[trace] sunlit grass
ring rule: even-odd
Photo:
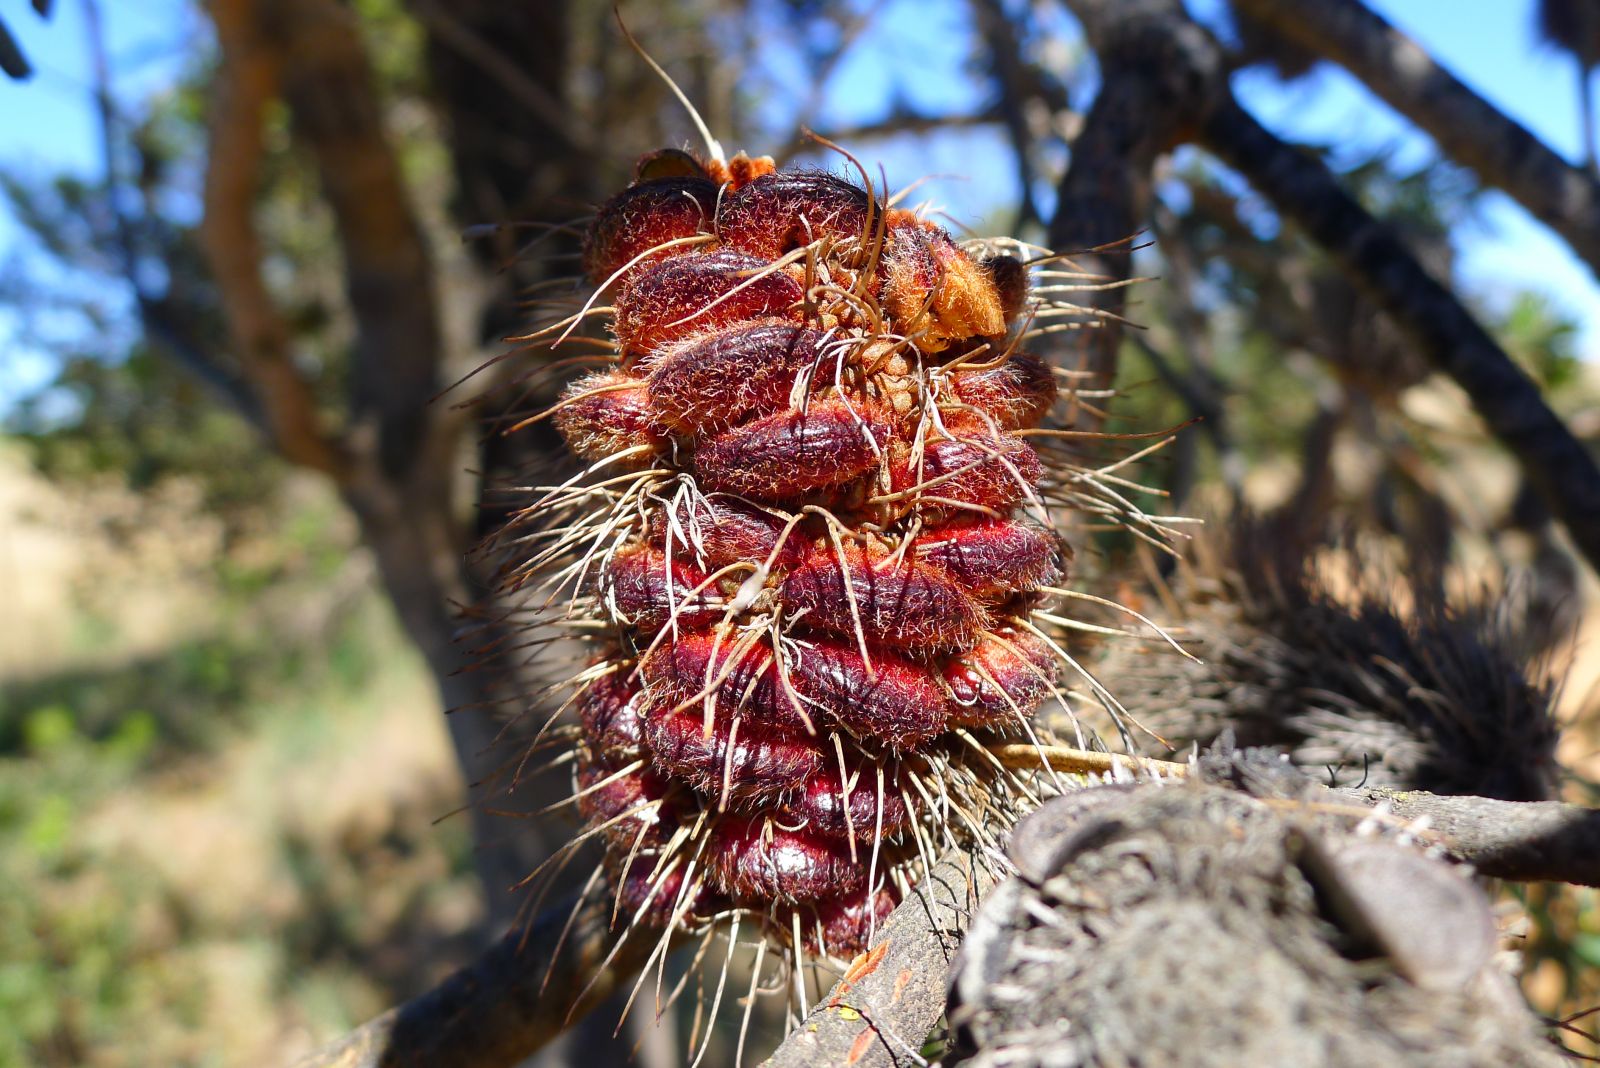
[[[217,569],[215,625],[154,654],[102,662],[79,658],[68,670],[0,683],[0,974],[0,1068],[16,1065],[216,1066],[279,1063],[430,984],[467,952],[479,904],[464,820],[433,821],[456,807],[461,789],[431,679],[371,582],[369,566],[313,519],[288,531],[277,553]]]

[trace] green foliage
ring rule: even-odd
[[[1510,306],[1496,324],[1496,332],[1510,355],[1548,391],[1558,395],[1579,385],[1584,364],[1576,352],[1577,326],[1573,321],[1562,317],[1547,298],[1538,293],[1522,292],[1516,294]]]

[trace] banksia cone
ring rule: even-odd
[[[582,311],[530,337],[545,340],[603,314],[612,337],[602,368],[577,379],[548,413],[586,472],[540,496],[512,530],[515,584],[545,583],[593,640],[592,660],[573,680],[575,799],[591,838],[602,838],[618,925],[665,932],[710,929],[717,919],[757,926],[787,965],[800,955],[849,959],[951,842],[990,847],[1038,774],[1006,771],[985,746],[999,735],[1033,736],[1029,717],[1048,699],[1066,696],[1057,679],[1058,645],[1034,620],[1071,558],[1053,530],[1050,507],[1094,499],[1103,488],[1031,443],[1057,441],[1039,427],[1059,400],[1057,373],[1018,346],[1030,336],[1029,270],[1016,243],[962,246],[940,227],[828,172],[776,172],[771,159],[700,162],[681,151],[645,157],[636,182],[601,206],[589,227],[582,263],[594,293]],[[1109,493],[1097,510],[1114,516],[1127,502]]]
[[[1538,618],[1523,618],[1517,625],[1490,599],[1446,605],[1437,586],[1415,578],[1423,561],[1413,561],[1404,580],[1355,543],[1345,547],[1354,583],[1332,583],[1297,538],[1283,535],[1281,519],[1240,516],[1202,540],[1172,592],[1185,611],[1181,624],[1189,645],[1202,659],[1186,660],[1124,643],[1108,643],[1095,671],[1138,712],[1141,723],[1176,746],[1209,746],[1228,730],[1239,746],[1279,746],[1304,768],[1333,772],[1344,783],[1531,801],[1554,797],[1560,775],[1555,753],[1559,732],[1553,712],[1557,689],[1537,650],[1553,644]]]

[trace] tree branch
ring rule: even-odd
[[[1033,142],[1026,111],[1031,97],[1025,76],[1026,63],[1019,38],[1019,28],[1005,10],[1001,0],[973,0],[972,7],[975,20],[989,56],[989,73],[998,95],[998,111],[1013,146],[1022,201],[1016,225],[1016,232],[1042,220],[1035,194],[1036,169],[1033,154]],[[1046,102],[1052,111],[1066,111],[1069,103],[1063,92]]]
[[[1461,386],[1492,433],[1519,461],[1524,471],[1591,565],[1600,570],[1600,466],[1543,399],[1538,386],[1523,372],[1445,286],[1429,275],[1394,231],[1367,213],[1341,186],[1322,161],[1278,140],[1226,94],[1202,123],[1198,139],[1325,248],[1353,282],[1368,292],[1433,365]]]
[[[257,186],[265,149],[262,133],[265,106],[277,92],[280,70],[272,50],[264,47],[255,24],[253,0],[214,0],[211,9],[223,57],[214,81],[211,134],[200,236],[216,280],[240,364],[258,399],[270,440],[289,461],[341,479],[347,468],[347,456],[320,426],[315,396],[291,360],[289,331],[261,276],[262,244],[253,219]]]
[[[316,164],[324,196],[332,209],[345,262],[346,291],[358,327],[350,365],[350,399],[354,418],[375,417],[379,432],[379,455],[386,473],[404,474],[425,447],[431,399],[437,391],[442,342],[430,252],[412,208],[396,154],[384,129],[383,114],[354,11],[334,0],[286,0],[256,7],[281,55],[283,95],[291,111],[297,139],[307,148]]]
[[[1207,40],[1198,26],[1175,33],[1168,4],[1162,0],[1067,0],[1099,58],[1102,83],[1071,151],[1071,163],[1059,186],[1057,211],[1048,231],[1052,248],[1072,256],[1073,265],[1107,283],[1125,281],[1131,276],[1129,251],[1090,252],[1130,241],[1151,216],[1153,168],[1157,158],[1180,140],[1195,100],[1211,97],[1223,81],[1221,53],[1205,47]],[[1108,387],[1115,377],[1121,330],[1108,318],[1100,329],[1080,331],[1084,347],[1081,369],[1093,375],[1092,386]],[[1126,298],[1122,287],[1111,285],[1087,296],[1087,302],[1115,317],[1122,313]]]
[[[1433,60],[1425,50],[1357,0],[1318,0],[1314,4],[1284,0],[1233,0],[1244,11],[1298,45],[1326,56],[1350,71],[1380,97],[1427,132],[1447,155],[1476,172],[1485,182],[1503,189],[1536,217],[1561,235],[1600,277],[1600,179],[1567,162],[1525,128],[1499,111]]]
[[[513,929],[484,954],[431,991],[381,1015],[299,1061],[295,1068],[509,1068],[544,1046],[626,983],[644,964],[655,944],[651,937],[629,938],[614,957],[606,958],[613,943],[609,925],[612,901],[604,895],[579,905],[570,900],[541,915],[530,927]]]
[[[997,880],[994,872],[967,853],[948,853],[919,884],[917,891],[894,911],[865,954],[854,960],[842,979],[762,1068],[817,1068],[823,1066],[862,1068],[920,1063],[919,1050],[945,1009],[947,968],[979,902]]]
[[[1149,159],[1178,136],[1192,137],[1238,172],[1329,252],[1353,282],[1369,292],[1434,366],[1457,381],[1493,434],[1515,457],[1590,564],[1600,569],[1600,466],[1546,404],[1536,384],[1525,375],[1443,284],[1429,275],[1394,232],[1362,209],[1320,160],[1277,139],[1237,104],[1221,75],[1225,58],[1218,42],[1187,16],[1179,0],[1068,0],[1101,57],[1105,78],[1084,132],[1098,131],[1096,142],[1075,146],[1073,166],[1063,187],[1062,210],[1078,213],[1051,228],[1056,247],[1094,224],[1075,225],[1085,206],[1099,206],[1126,237],[1143,223],[1148,204]],[[1091,339],[1093,365],[1115,367],[1114,341]]]
[[[1453,858],[1471,864],[1480,874],[1515,881],[1552,881],[1590,887],[1600,886],[1600,811],[1558,802],[1511,802],[1479,797],[1444,797],[1418,791],[1336,789],[1328,792],[1370,806],[1385,805],[1395,817],[1410,822],[1426,818],[1430,833]]]
[[[555,907],[524,931],[515,931],[470,965],[427,994],[377,1018],[299,1062],[298,1068],[493,1068],[514,1063],[541,1047],[637,972],[653,948],[650,938],[626,944],[610,961],[609,901],[603,898],[583,905],[564,940],[560,936],[573,905]],[[996,874],[968,853],[952,852],[939,861],[914,895],[893,912],[870,948],[766,1063],[764,1068],[836,1065],[854,1068],[915,1063],[915,1055],[943,1012],[947,966],[980,901],[996,883]],[[1312,820],[1347,821],[1369,818],[1381,805],[1390,819],[1412,824],[1425,817],[1428,829],[1416,832],[1434,839],[1450,856],[1488,876],[1517,881],[1553,881],[1600,887],[1600,811],[1557,802],[1513,802],[1421,792],[1322,787],[1271,759],[1266,778],[1234,781],[1235,786],[1273,803],[1291,806]],[[1126,769],[1132,758],[1053,747],[1008,744],[993,751],[1008,767],[1038,766],[1042,758],[1064,773]],[[1138,759],[1140,767],[1171,782],[1190,776],[1190,765]],[[575,1010],[561,993],[579,990],[590,984]]]

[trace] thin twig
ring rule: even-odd
[[[1059,773],[1078,774],[1095,774],[1115,776],[1132,775],[1137,772],[1173,778],[1185,778],[1189,773],[1189,764],[1120,754],[1074,749],[1069,747],[1015,743],[990,747],[990,752],[1006,767],[1016,769],[1040,769],[1047,767]]]

